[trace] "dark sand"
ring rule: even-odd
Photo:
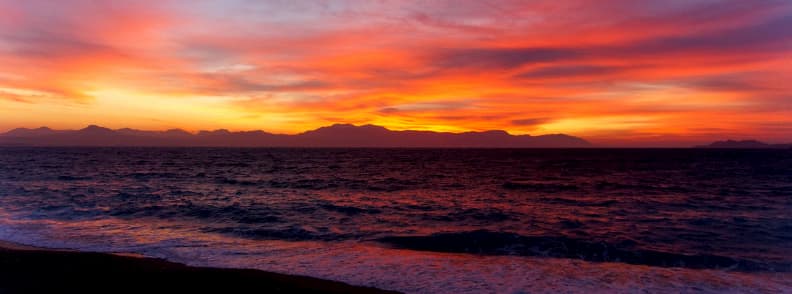
[[[353,286],[343,283],[307,277],[281,274],[249,269],[229,269],[198,267],[193,267],[157,259],[111,254],[42,249],[22,245],[0,242],[0,293],[161,293],[165,292],[178,293],[202,293],[206,292],[219,293],[397,293],[373,288]]]

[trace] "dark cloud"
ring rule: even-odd
[[[583,63],[587,61],[602,58],[615,58],[626,59],[650,56],[658,58],[683,54],[695,54],[710,53],[714,56],[721,54],[747,53],[763,53],[784,52],[792,49],[792,16],[785,16],[757,24],[717,30],[646,39],[641,41],[617,44],[570,47],[539,47],[452,49],[442,49],[431,55],[432,65],[442,68],[473,68],[481,70],[508,70],[531,64],[543,64],[559,62]],[[586,65],[563,66],[543,68],[519,76],[524,77],[558,77],[568,75],[592,75],[610,73],[625,69]]]
[[[470,107],[471,103],[467,101],[437,101],[433,102],[428,102],[412,103],[396,105],[381,108],[379,112],[384,114],[404,112],[412,112],[435,111],[457,110]]]
[[[431,118],[435,119],[453,121],[461,121],[473,119],[480,120],[498,120],[503,119],[504,115],[482,115],[484,116],[478,115],[443,115],[439,116],[432,116]]]
[[[521,119],[513,120],[510,122],[514,125],[521,126],[534,126],[543,124],[551,121],[551,119],[549,118],[529,118],[527,119]]]
[[[328,88],[332,86],[331,84],[323,81],[317,80],[306,80],[297,82],[282,84],[277,84],[261,85],[263,89],[266,89],[266,91],[302,91],[311,90],[324,89]]]
[[[223,94],[232,93],[280,92],[295,92],[331,88],[331,84],[318,80],[308,80],[285,83],[268,83],[256,81],[244,73],[235,74],[229,73],[199,73],[173,72],[158,76],[159,80],[164,82],[161,84],[163,88],[176,91],[187,88],[205,93]]]
[[[744,77],[731,75],[729,76],[718,76],[706,77],[699,79],[688,81],[681,81],[678,83],[688,85],[694,88],[713,91],[744,92],[768,91],[773,89],[757,83],[757,81]],[[761,74],[757,73],[756,75],[766,77],[773,74],[769,73]]]
[[[384,107],[386,108],[382,108],[378,111],[381,113],[387,114],[400,112],[401,111],[397,108],[393,107]]]
[[[85,56],[105,54],[121,55],[120,51],[112,47],[76,37],[44,32],[29,31],[24,32],[0,35],[0,39],[2,39],[8,43],[14,55],[21,57],[36,59],[71,58],[81,56]]]
[[[787,138],[785,143],[792,143],[792,124],[785,122],[759,122],[758,125],[759,128],[767,131],[776,132],[780,132],[785,133],[791,137]]]
[[[29,104],[34,102],[20,95],[15,94],[2,91],[0,91],[0,99],[14,102],[27,103]]]
[[[729,131],[729,129],[721,128],[698,128],[692,127],[694,128],[687,128],[688,130],[696,132],[724,132]]]
[[[526,48],[490,48],[460,49],[444,50],[431,57],[434,61],[434,65],[444,68],[464,68],[469,67],[483,69],[509,69],[518,67],[528,64],[535,64],[544,63],[576,58],[579,57],[579,53],[572,49],[556,48],[539,48],[530,47]]]
[[[602,48],[607,51],[597,53],[602,54],[609,52],[615,55],[671,54],[678,53],[709,52],[715,54],[721,53],[750,52],[765,52],[782,51],[792,49],[792,30],[788,29],[792,26],[792,15],[789,15],[758,24],[709,32],[675,36],[652,39],[611,48]]]
[[[594,76],[622,72],[627,69],[624,67],[601,66],[589,65],[566,65],[564,66],[549,66],[540,68],[516,75],[519,78],[558,78],[582,76]]]

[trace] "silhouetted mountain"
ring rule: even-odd
[[[90,125],[80,130],[81,131],[84,133],[111,133],[114,131],[113,130],[95,125]]]
[[[36,136],[47,135],[55,133],[56,132],[47,127],[39,127],[41,128],[34,129],[20,128],[14,129],[6,133],[5,134],[5,135],[10,136],[16,136],[20,137],[31,136]]]
[[[218,146],[241,147],[460,147],[531,148],[576,147],[590,147],[589,143],[581,138],[560,134],[536,136],[524,135],[511,135],[504,131],[497,130],[481,132],[453,133],[425,131],[392,131],[380,126],[370,125],[356,126],[348,124],[336,124],[294,135],[273,134],[261,131],[249,131],[233,132],[226,130],[203,131],[193,134],[177,129],[162,131],[148,131],[125,128],[114,130],[94,125],[78,130],[68,130],[58,131],[47,128],[31,129],[16,129],[0,135],[0,145],[27,146]]]
[[[717,141],[707,145],[695,146],[698,148],[711,148],[734,149],[755,149],[778,148],[792,148],[792,144],[769,144],[765,143],[755,140],[743,140],[739,141],[733,140],[727,140],[725,141]]]

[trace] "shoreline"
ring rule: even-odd
[[[154,258],[144,257],[128,254],[86,252],[64,249],[50,249],[31,246],[4,241],[0,241],[0,293],[57,293],[61,292],[116,293],[136,293],[174,291],[178,293],[195,292],[217,292],[221,293],[248,292],[283,293],[400,293],[369,287],[355,286],[340,282],[309,277],[283,274],[252,269],[240,269],[201,267],[195,267]]]

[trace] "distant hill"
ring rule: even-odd
[[[380,126],[366,125],[336,124],[294,135],[274,134],[261,131],[248,131],[232,132],[227,130],[201,131],[194,134],[178,129],[163,131],[148,131],[125,128],[114,130],[94,125],[78,130],[54,130],[44,127],[36,129],[19,128],[0,135],[0,145],[5,146],[212,146],[235,147],[429,147],[466,148],[567,148],[590,147],[590,143],[578,137],[560,134],[534,136],[526,135],[512,135],[500,130],[477,132],[455,133],[424,131],[392,131]]]
[[[734,140],[727,140],[725,141],[717,141],[707,145],[695,146],[698,148],[715,148],[730,149],[728,148],[737,149],[773,149],[792,148],[792,144],[769,144],[754,140],[742,140],[738,141]]]

